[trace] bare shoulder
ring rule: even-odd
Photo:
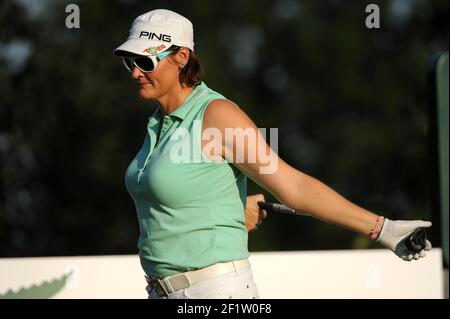
[[[206,109],[204,116],[204,127],[215,127],[219,128],[230,127],[246,127],[253,126],[253,122],[251,120],[243,110],[233,103],[228,100],[224,99],[216,99],[211,102]]]

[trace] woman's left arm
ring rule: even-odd
[[[227,100],[215,100],[206,109],[203,128],[213,127],[219,129],[222,134],[222,155],[228,162],[232,163],[259,185],[271,193],[282,203],[298,211],[304,212],[320,220],[349,229],[364,235],[371,235],[373,239],[379,239],[381,243],[394,251],[398,249],[398,243],[418,227],[430,227],[431,223],[418,221],[408,227],[402,227],[401,232],[397,226],[389,234],[383,231],[383,224],[396,222],[385,219],[378,215],[354,204],[320,181],[292,167],[282,160],[268,145],[251,119],[239,108]],[[420,257],[408,252],[406,258]],[[378,238],[383,236],[387,239]]]
[[[304,212],[318,219],[344,227],[360,233],[368,235],[376,223],[378,216],[352,203],[327,186],[316,179],[305,174],[287,164],[270,148],[251,119],[240,109],[228,101],[224,100],[215,100],[207,108],[204,119],[204,129],[211,127],[218,128],[222,134],[223,140],[223,156],[228,162],[232,163],[254,181],[271,193],[282,203],[296,210]],[[234,137],[229,136],[234,130]]]

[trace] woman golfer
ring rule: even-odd
[[[146,275],[149,298],[259,298],[258,291],[253,279],[247,245],[248,234],[245,225],[246,190],[247,176],[270,192],[282,203],[324,221],[344,227],[377,240],[405,260],[419,259],[432,247],[428,241],[425,249],[415,254],[406,247],[403,239],[419,227],[429,227],[432,223],[421,221],[392,221],[353,204],[319,181],[291,167],[277,156],[265,142],[252,120],[235,104],[207,86],[201,79],[202,66],[194,53],[193,26],[188,19],[172,11],[159,9],[148,12],[135,19],[126,42],[113,51],[119,56],[137,84],[140,97],[146,100],[157,100],[160,106],[149,119],[143,145],[127,169],[125,180],[127,189],[135,204],[140,226],[140,236],[138,242],[140,261]]]

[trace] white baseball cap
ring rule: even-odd
[[[114,50],[114,55],[123,56],[130,53],[145,56],[158,54],[164,51],[173,45],[190,48],[194,52],[193,29],[193,25],[188,19],[172,11],[164,9],[156,9],[148,12],[137,17],[132,24],[127,41]]]

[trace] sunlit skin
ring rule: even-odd
[[[265,201],[264,194],[256,194],[254,195],[247,196],[246,205],[246,217],[245,226],[249,232],[257,230],[258,227],[267,216],[267,212],[259,208],[257,204],[258,201]]]
[[[178,77],[181,68],[188,63],[190,51],[186,48],[180,48],[178,52],[168,56],[159,61],[155,70],[148,73],[144,73],[135,67],[131,73],[132,78],[138,85],[138,90],[140,97],[146,100],[155,99],[160,102],[162,112],[166,115],[171,113],[179,106],[180,106],[193,90],[193,88],[180,83]]]
[[[267,154],[271,154],[278,159],[278,166],[276,172],[269,174],[260,174],[261,167],[266,166],[258,155],[255,162],[248,161],[248,155],[242,163],[233,162],[237,168],[276,197],[279,201],[296,210],[307,213],[314,217],[323,221],[339,225],[362,234],[368,235],[377,222],[377,215],[352,203],[318,180],[299,171],[289,165],[276,155],[266,143],[258,144],[256,154],[260,154],[260,147]],[[179,73],[182,67],[188,62],[190,51],[186,48],[180,48],[177,52],[170,55],[159,62],[155,70],[150,73],[144,73],[135,68],[131,71],[132,78],[138,83],[140,96],[144,99],[157,99],[164,115],[170,114],[185,101],[193,89],[179,82]],[[249,129],[260,134],[257,127],[244,111],[225,99],[219,99],[211,102],[205,112],[203,122],[203,129],[214,128],[220,130],[222,137],[226,136],[225,131],[229,128]],[[237,146],[232,140],[222,139],[222,157],[230,162],[235,158]],[[244,150],[249,146],[247,140],[244,144]]]
[[[162,112],[166,115],[172,112],[183,103],[186,98],[192,93],[193,88],[180,83],[178,76],[181,69],[189,61],[189,49],[185,48],[180,48],[178,52],[168,56],[159,61],[155,70],[148,73],[144,73],[135,66],[131,73],[131,78],[138,84],[138,93],[141,98],[145,100],[158,100],[160,104]],[[247,231],[254,231],[261,224],[263,219],[267,217],[267,212],[259,208],[256,201],[264,201],[264,196],[261,194],[247,196],[246,215],[246,222],[245,224]]]
[[[210,102],[204,113],[202,127],[202,134],[209,129],[219,130],[219,141],[215,141],[220,147],[211,154],[206,154],[220,157],[233,165],[256,183],[268,191],[280,202],[297,211],[306,213],[320,220],[346,228],[376,240],[383,226],[382,221],[378,215],[354,204],[320,181],[296,169],[285,162],[267,144],[264,138],[251,139],[247,136],[261,136],[258,128],[248,115],[239,107],[227,99],[216,99]],[[179,72],[189,60],[190,51],[186,48],[182,48],[160,61],[153,73],[143,73],[135,67],[132,71],[132,78],[138,83],[140,96],[144,99],[157,99],[160,103],[162,112],[166,115],[171,113],[184,102],[194,89],[179,82]],[[258,197],[247,197],[245,225],[248,231],[255,230],[267,213],[257,206]],[[238,136],[244,139],[227,138],[226,132],[231,129],[243,132],[247,131],[253,134]],[[270,172],[262,170],[266,167],[265,154],[270,154],[273,163],[277,163]],[[417,259],[424,256],[417,254],[399,255],[405,260]],[[392,241],[386,241],[384,245],[395,252],[396,249]],[[204,150],[208,141],[202,139],[202,150]],[[235,161],[237,155],[244,155],[241,161]]]
[[[260,153],[259,148],[265,149],[265,154],[270,154],[278,159],[278,166],[275,172],[270,174],[260,174],[261,168],[264,164],[258,156],[256,162],[250,162],[247,157],[243,163],[234,163],[238,169],[274,195],[279,201],[296,210],[305,212],[318,219],[344,227],[365,235],[369,234],[377,221],[377,215],[352,203],[321,182],[295,169],[279,158],[266,143],[261,143],[257,148],[256,154]],[[135,67],[132,71],[132,78],[138,83],[140,96],[145,99],[157,99],[160,103],[162,112],[166,115],[174,111],[178,106],[182,105],[193,89],[179,82],[179,72],[188,61],[190,52],[187,48],[180,48],[177,52],[170,55],[159,62],[155,70],[150,73],[143,73]],[[258,128],[242,109],[236,107],[230,101],[223,99],[211,101],[205,112],[202,129],[213,128],[219,129],[222,136],[226,136],[225,131],[229,128],[249,129],[259,133]],[[222,139],[222,157],[232,162],[238,146],[231,140]],[[248,142],[244,142],[244,148],[248,149]],[[231,159],[226,156],[231,154]]]

